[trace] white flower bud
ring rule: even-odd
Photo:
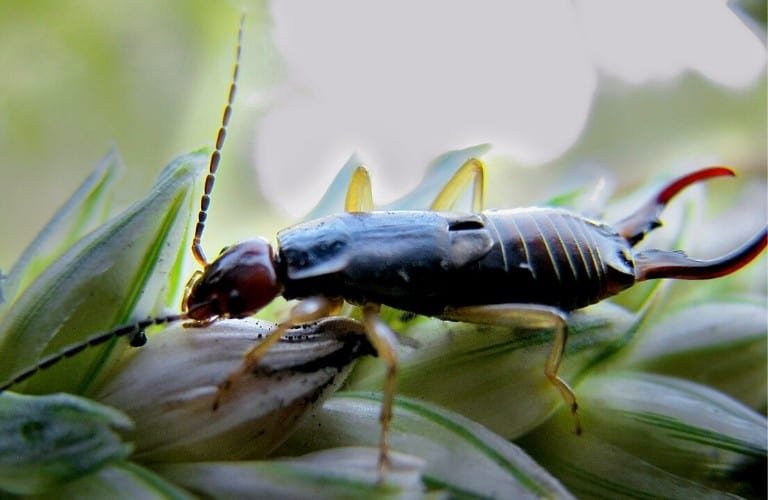
[[[214,411],[213,406],[219,385],[231,373],[241,367],[244,353],[258,338],[271,330],[274,325],[253,320],[221,321],[204,328],[185,328],[181,325],[175,325],[152,337],[146,347],[136,350],[94,396],[98,400],[120,409],[133,418],[137,426],[126,438],[136,445],[135,458],[142,461],[215,460],[265,456],[286,437],[297,421],[343,380],[352,362],[358,357],[371,352],[360,323],[344,318],[331,318],[293,331],[267,353],[253,372],[244,374],[222,397],[220,406]]]

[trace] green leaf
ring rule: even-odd
[[[203,497],[228,498],[310,498],[314,499],[367,498],[421,498],[422,487],[420,480],[420,469],[424,464],[417,459],[399,454],[393,454],[393,466],[383,484],[378,484],[378,450],[369,448],[335,448],[295,458],[260,462],[163,464],[157,467],[158,472]]]
[[[552,347],[553,333],[551,329],[532,329],[522,325],[516,328],[440,321],[431,318],[403,331],[420,344],[416,349],[401,347],[398,351],[400,364],[397,393],[430,401],[462,414],[488,427],[502,436],[513,439],[541,424],[562,402],[560,394],[544,375],[545,361]],[[612,352],[634,328],[636,317],[620,307],[604,303],[571,315],[569,322],[569,338],[565,357],[559,373],[566,381],[572,381],[583,371]],[[358,390],[381,390],[385,368],[379,359],[364,359],[359,363],[347,387]]]
[[[574,457],[569,467],[577,467],[582,475],[602,476],[609,471],[602,463],[606,460],[616,463],[625,462],[620,476],[616,471],[602,480],[655,492],[666,476],[647,470],[648,477],[644,479],[636,475],[644,469],[631,467],[625,453],[668,473],[719,490],[739,493],[747,486],[739,477],[744,469],[765,471],[767,428],[766,418],[723,394],[712,389],[676,378],[627,372],[609,373],[586,378],[578,387],[581,404],[580,409],[584,431],[583,437],[564,437],[567,432],[548,425],[520,443],[527,449],[545,454],[555,461],[569,459],[553,457]],[[612,448],[620,449],[622,458],[608,458],[605,454]],[[762,479],[754,477],[752,487],[758,489]],[[595,448],[594,457],[591,439],[604,444]]]
[[[713,389],[677,378],[655,375],[626,372],[607,374],[588,378],[579,387],[583,394],[585,420],[595,419],[594,432],[637,452],[653,462],[692,477],[723,468],[744,457],[766,457],[766,421],[764,417],[740,403]],[[626,432],[631,426],[636,432]]]
[[[0,322],[0,354],[5,361],[0,367],[0,380],[8,380],[16,373],[34,364],[42,355],[58,351],[64,346],[78,342],[90,334],[108,329],[138,316],[147,316],[165,304],[168,287],[168,273],[175,265],[193,204],[196,182],[206,163],[207,155],[201,151],[177,159],[165,169],[148,197],[79,241],[45,270],[20,296]],[[109,354],[114,347],[113,343],[102,348],[85,351],[66,363],[54,367],[30,380],[29,389],[48,392],[53,388],[75,392],[85,391],[103,368]]]
[[[110,189],[122,166],[122,162],[116,150],[112,149],[99,163],[96,168],[56,213],[24,251],[9,273],[4,287],[5,299],[8,303],[12,303],[19,290],[23,290],[51,261],[59,256],[70,246],[89,231],[106,219],[107,213],[106,207]]]
[[[768,312],[765,302],[714,302],[687,307],[666,317],[646,330],[631,347],[622,361],[622,366],[663,374],[677,376],[705,384],[725,392],[757,410],[764,408],[766,403],[766,372],[767,346],[766,319]]]
[[[454,497],[570,498],[569,493],[551,476],[531,459],[519,448],[481,426],[459,415],[428,403],[398,396],[395,403],[390,439],[392,450],[421,458],[426,462],[422,479],[429,488],[446,492]],[[379,415],[381,404],[381,395],[359,392],[340,392],[331,397],[320,410],[305,422],[276,453],[283,455],[303,454],[307,451],[342,446],[377,446],[380,432]]]
[[[132,449],[130,445],[123,443],[112,427],[125,429],[132,425],[128,417],[117,411],[82,398],[61,394],[39,397],[26,396],[5,393],[0,396],[0,488],[6,491],[21,494],[42,492],[51,487],[97,469],[107,463],[127,457]]]
[[[563,482],[566,487],[576,495],[583,498],[648,499],[660,498],[685,500],[693,498],[702,499],[729,498],[733,496],[672,474],[641,459],[599,438],[587,427],[579,437],[573,434],[571,416],[564,411],[518,442],[526,450],[545,468]]]

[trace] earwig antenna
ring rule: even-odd
[[[205,181],[204,192],[201,198],[200,208],[192,246],[192,251],[195,258],[204,268],[207,264],[207,260],[201,246],[201,239],[207,217],[207,211],[210,204],[210,196],[215,180],[215,175],[219,165],[222,150],[226,137],[226,132],[232,112],[232,106],[236,92],[240,61],[245,13],[243,13],[240,20],[235,55],[235,62],[226,105],[218,131],[215,148],[210,158],[209,171]]]
[[[188,314],[175,314],[142,320],[132,324],[119,327],[113,330],[96,334],[78,343],[69,345],[58,352],[44,358],[31,367],[15,375],[10,381],[0,385],[0,393],[26,380],[38,372],[47,369],[65,359],[73,356],[89,348],[100,345],[112,339],[131,335],[131,345],[141,345],[141,341],[137,342],[136,338],[144,338],[144,331],[151,326],[165,324],[187,319]]]

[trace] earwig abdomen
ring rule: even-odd
[[[503,252],[501,265],[495,264],[504,272],[486,285],[498,289],[499,303],[508,302],[546,304],[568,311],[595,303],[633,285],[635,278],[630,245],[609,226],[595,222],[569,211],[550,208],[527,208],[484,212],[487,225],[497,232],[497,247]],[[490,257],[478,263],[481,268]]]

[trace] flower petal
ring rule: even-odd
[[[352,498],[421,498],[423,488],[420,479],[420,470],[423,466],[423,462],[413,457],[396,453],[392,455],[393,464],[382,485],[378,483],[378,450],[371,448],[335,448],[330,450],[308,454],[297,458],[257,462],[173,464],[163,464],[156,468],[160,474],[204,497],[249,498],[300,498],[323,499]]]
[[[519,448],[481,426],[459,415],[431,404],[398,396],[395,405],[390,440],[392,450],[422,458],[426,463],[422,479],[427,486],[459,496],[476,497],[537,498],[543,497],[570,498],[570,494],[551,476]],[[377,446],[380,432],[379,416],[381,401],[380,395],[358,392],[340,392],[332,397],[300,427],[277,452],[281,455],[302,454],[308,451],[340,446]]]
[[[265,456],[286,437],[298,420],[316,405],[343,380],[352,364],[358,357],[372,352],[360,323],[344,318],[331,318],[289,332],[295,340],[284,340],[270,349],[253,372],[244,375],[224,396],[218,409],[212,410],[218,385],[242,365],[244,352],[259,338],[273,329],[273,324],[251,320],[221,321],[204,328],[186,328],[177,324],[155,335],[147,346],[134,351],[94,397],[121,410],[137,421],[137,427],[126,436],[135,443],[137,459],[145,462],[258,458]]]

